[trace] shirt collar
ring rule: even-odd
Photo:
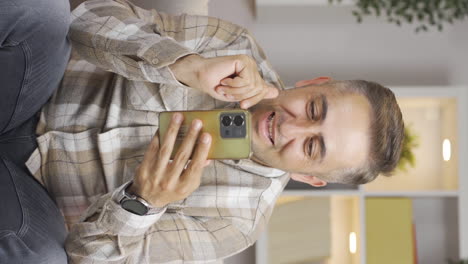
[[[257,174],[266,177],[277,177],[282,176],[288,172],[286,172],[278,169],[265,166],[251,160],[247,159],[242,159],[244,160],[220,160],[222,163],[250,173]]]

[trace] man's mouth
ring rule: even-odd
[[[269,139],[274,146],[274,122],[273,120],[275,116],[275,112],[273,112],[268,116],[267,121],[268,131],[268,135]]]
[[[264,112],[260,118],[258,125],[258,132],[260,137],[264,139],[265,143],[269,143],[273,145],[274,147],[275,141],[275,119],[276,113],[274,112],[266,112],[265,114]]]

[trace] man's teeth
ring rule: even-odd
[[[274,112],[268,117],[269,131],[269,137],[272,143],[274,143],[273,140],[272,131],[273,133],[273,123],[272,121],[274,117],[275,113]]]

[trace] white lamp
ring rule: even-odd
[[[357,239],[356,234],[355,232],[351,232],[349,235],[349,250],[351,254],[355,254],[357,251]]]
[[[444,161],[449,161],[451,157],[451,143],[449,139],[444,139],[443,144],[443,157]]]

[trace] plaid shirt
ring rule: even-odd
[[[289,178],[285,173],[279,170],[262,166],[251,161],[215,161],[205,168],[199,188],[184,200],[169,204],[164,212],[155,215],[139,216],[123,210],[115,199],[123,185],[132,179],[148,145],[158,127],[158,113],[162,111],[223,108],[226,104],[177,82],[168,66],[185,55],[196,53],[206,57],[247,54],[256,60],[260,73],[266,81],[282,89],[282,84],[250,34],[243,28],[215,18],[188,15],[174,16],[141,9],[123,0],[96,0],[85,2],[74,11],[70,34],[74,51],[60,87],[42,111],[38,129],[38,148],[26,163],[34,176],[41,181],[55,199],[63,213],[70,230],[66,243],[66,248],[71,263],[204,263],[226,257],[241,251],[255,242],[261,230],[266,226],[275,202]]]

